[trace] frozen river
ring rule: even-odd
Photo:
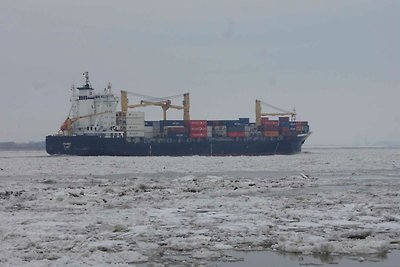
[[[368,260],[381,260],[388,252],[400,249],[400,149],[339,149],[305,148],[303,153],[291,156],[225,157],[101,157],[49,156],[44,152],[0,152],[0,266],[88,265],[103,266],[143,263],[159,266],[172,264],[193,265],[215,265],[219,262],[233,262],[241,258],[235,251],[266,251],[270,253],[295,253],[301,257],[317,256],[325,262],[335,261],[337,256],[356,259],[367,267]]]

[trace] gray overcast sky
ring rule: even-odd
[[[330,1],[308,0],[285,1],[281,0],[250,0],[154,1],[108,1],[102,0],[70,1],[38,0],[27,1],[1,0],[0,5],[0,78],[1,82],[0,115],[0,141],[43,141],[46,134],[55,133],[69,111],[70,86],[83,84],[82,73],[89,70],[92,84],[100,91],[111,80],[115,93],[122,89],[154,96],[173,95],[187,91],[191,93],[191,118],[196,119],[234,119],[240,117],[249,117],[254,120],[254,100],[258,98],[286,109],[297,108],[299,119],[309,120],[313,133],[307,144],[327,144],[348,145],[385,140],[400,141],[399,87],[400,83],[400,2],[393,0],[340,0]],[[161,119],[162,111],[155,107],[146,109],[146,119]],[[169,118],[181,118],[181,112],[170,111]],[[180,99],[174,102],[180,104]]]

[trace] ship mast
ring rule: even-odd
[[[85,87],[90,88],[91,87],[89,79],[89,73],[88,72],[84,72],[83,75],[85,78]]]

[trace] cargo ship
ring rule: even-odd
[[[121,91],[121,97],[114,95],[110,84],[100,93],[96,93],[89,82],[89,74],[84,72],[85,84],[79,88],[72,87],[71,108],[68,116],[56,134],[46,136],[46,152],[52,155],[61,154],[85,156],[189,156],[193,155],[208,156],[229,156],[246,155],[250,156],[284,154],[293,154],[301,151],[302,146],[311,133],[308,121],[297,121],[295,109],[291,112],[280,109],[259,100],[255,100],[256,121],[251,123],[249,118],[239,118],[235,120],[190,120],[189,93],[176,96],[161,98],[154,98],[125,91]],[[136,109],[147,106],[160,106],[163,111],[163,120],[153,121],[145,120],[145,113]],[[183,110],[183,120],[167,120],[167,112],[170,108]],[[128,104],[128,93],[144,98],[138,104]],[[267,105],[281,111],[273,113],[262,113],[262,105]],[[175,97],[183,97],[182,106],[173,105],[171,99]],[[117,107],[120,102],[121,110],[117,112]]]

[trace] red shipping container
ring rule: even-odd
[[[279,125],[279,121],[275,120],[269,120],[262,122],[262,125],[274,125],[278,126]]]
[[[265,131],[279,131],[279,126],[275,125],[262,125],[262,129]]]
[[[232,138],[237,137],[245,137],[245,132],[228,132],[227,135],[229,137],[234,137]]]
[[[279,117],[279,121],[284,122],[289,122],[289,117]]]
[[[279,131],[264,131],[263,133],[265,137],[278,137],[279,135]]]
[[[207,124],[207,121],[205,120],[191,120],[187,121],[187,123],[191,129],[192,126],[193,127],[200,127],[205,126],[206,128]]]
[[[169,127],[167,128],[168,132],[175,133],[187,133],[188,131],[188,129],[184,127],[180,126],[171,126],[173,127]]]
[[[266,122],[267,121],[269,121],[269,118],[267,117],[263,117],[262,119],[261,117],[261,122],[262,124]]]
[[[207,132],[207,127],[201,126],[203,127],[194,126],[192,127],[191,127],[188,129],[192,132]]]
[[[192,138],[207,138],[207,132],[190,132],[189,137]]]

